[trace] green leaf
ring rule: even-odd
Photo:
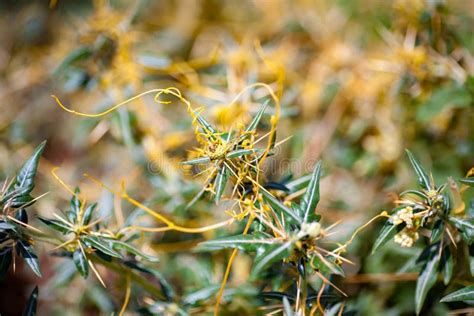
[[[231,159],[251,154],[255,152],[255,150],[251,149],[240,149],[229,152],[226,156],[226,158]]]
[[[345,278],[345,274],[342,268],[338,265],[332,260],[328,258],[326,258],[322,255],[320,253],[316,252],[314,257],[313,258],[313,262],[317,268],[318,267],[321,270],[325,270],[331,273],[339,275]]]
[[[84,236],[82,239],[88,244],[92,247],[100,251],[105,254],[115,257],[120,258],[122,257],[121,254],[112,249],[107,240],[103,240],[97,237],[93,236]]]
[[[275,244],[275,241],[268,238],[272,236],[259,232],[254,232],[253,234],[245,235],[241,235],[231,236],[203,242],[200,243],[197,249],[199,251],[211,251],[224,249],[229,248],[234,248],[246,251],[256,251],[259,246],[266,245],[270,245]]]
[[[474,177],[467,177],[469,178],[464,178],[459,180],[460,182],[469,186],[474,187]]]
[[[15,191],[15,195],[27,195],[33,190],[34,186],[34,179],[36,175],[38,165],[40,157],[46,145],[46,141],[43,141],[34,151],[30,157],[24,164],[20,170],[16,178],[14,189]]]
[[[24,258],[25,261],[31,269],[37,276],[41,277],[42,275],[40,269],[37,255],[34,252],[33,248],[24,241],[22,240],[18,240],[16,244],[17,244],[17,251],[18,249],[20,255]]]
[[[312,177],[312,174],[308,174],[306,175],[301,177],[297,179],[291,181],[287,183],[285,183],[285,185],[289,190],[292,193],[296,192],[303,189],[304,188],[308,185]]]
[[[90,222],[92,218],[94,212],[97,205],[97,203],[94,203],[90,204],[85,208],[84,213],[82,219],[82,225],[88,225]]]
[[[461,86],[452,85],[450,86],[444,87],[434,92],[430,99],[419,107],[416,114],[418,121],[423,122],[428,122],[443,111],[444,109],[459,108],[467,107],[471,104],[472,100],[470,93],[465,88]]]
[[[215,295],[218,291],[220,286],[218,285],[211,285],[198,290],[187,294],[183,297],[183,303],[192,305],[198,303],[199,301],[203,301],[211,298],[215,296]]]
[[[453,261],[453,257],[449,248],[450,247],[445,247],[444,251],[443,251],[440,264],[442,269],[443,275],[443,281],[445,285],[448,285],[452,278],[453,274],[453,268],[454,264]]]
[[[449,222],[455,226],[461,233],[462,238],[467,242],[465,243],[472,244],[474,241],[474,218],[465,219],[461,219],[456,217],[449,217]]]
[[[77,270],[81,275],[83,278],[87,278],[89,273],[89,267],[87,259],[84,255],[82,251],[80,249],[76,249],[73,254],[73,260]]]
[[[37,305],[38,292],[38,288],[36,285],[35,287],[30,295],[30,296],[26,305],[26,307],[22,314],[22,316],[34,316],[36,315]]]
[[[110,241],[115,249],[122,249],[130,253],[140,257],[151,262],[156,262],[160,261],[156,257],[146,254],[130,245],[122,241],[116,240],[112,240],[114,241]]]
[[[198,112],[194,111],[194,113],[196,116],[197,120],[199,123],[199,124],[203,130],[203,131],[213,135],[217,133],[216,129],[201,116]]]
[[[294,221],[298,223],[301,223],[301,221],[294,211],[286,206],[281,202],[274,197],[271,193],[266,190],[262,188],[260,192],[261,192],[264,198],[267,202],[274,210],[279,211],[286,215],[287,215],[287,219],[290,221]]]
[[[21,208],[19,207],[25,208],[31,205],[32,205],[34,200],[32,196],[28,194],[24,195],[15,195],[20,193],[16,191],[14,191],[15,196],[10,200],[11,206],[15,208]]]
[[[27,224],[28,222],[28,216],[26,210],[24,208],[20,208],[15,214],[15,218],[19,220],[21,222]]]
[[[373,254],[388,241],[394,237],[398,231],[398,230],[397,226],[392,224],[389,220],[387,220],[384,225],[377,238],[373,246],[372,250],[372,254]]]
[[[223,164],[220,168],[216,177],[214,185],[215,189],[215,199],[214,199],[216,203],[219,203],[226,186],[228,179],[229,175],[229,171],[227,167]]]
[[[430,243],[434,243],[438,241],[441,237],[445,227],[444,220],[440,219],[438,219],[434,224],[432,230],[431,229]]]
[[[208,163],[211,161],[209,157],[207,156],[203,156],[205,157],[201,157],[193,159],[186,161],[180,163],[183,165],[192,165]]]
[[[267,300],[272,300],[281,301],[285,298],[290,302],[295,302],[296,298],[292,294],[276,291],[265,291],[267,292],[262,292],[258,295],[261,297]]]
[[[451,293],[442,298],[440,302],[448,302],[463,301],[474,300],[474,285],[471,285],[457,291]]]
[[[304,223],[311,222],[315,221],[316,219],[315,209],[320,199],[320,193],[319,186],[321,170],[321,160],[316,165],[313,171],[312,176],[305,193],[300,204],[300,217]]]
[[[418,177],[418,182],[420,186],[424,189],[429,190],[431,187],[431,183],[430,179],[419,162],[414,156],[407,148],[406,152],[412,165],[412,166],[416,173]]]
[[[473,275],[474,277],[474,255],[473,250],[474,246],[471,245],[469,251],[468,261],[469,263],[469,269],[472,277]]]
[[[282,260],[290,255],[293,244],[290,240],[282,244],[272,245],[266,248],[263,253],[257,256],[254,262],[252,269],[251,275],[251,279],[255,279],[256,276],[260,274],[263,270],[271,264],[278,261]]]
[[[82,205],[81,201],[79,199],[80,189],[78,188],[76,188],[74,192],[76,194],[74,195],[73,195],[70,201],[70,213],[72,216],[71,220],[72,218],[75,222],[76,221],[80,212]]]
[[[252,121],[249,125],[246,130],[246,132],[250,132],[255,131],[266,109],[269,103],[269,100],[266,100],[261,106],[255,117],[254,117]]]
[[[428,196],[424,193],[418,190],[407,190],[401,193],[400,192],[400,196],[408,195],[410,194],[415,195],[423,199],[428,199]]]
[[[45,224],[58,231],[64,234],[66,234],[72,231],[70,227],[66,225],[62,222],[58,220],[52,219],[47,219],[39,217],[38,218],[39,220]]]
[[[430,246],[428,256],[426,261],[422,268],[419,276],[417,281],[415,297],[416,312],[417,316],[420,312],[428,292],[431,288],[436,282],[438,273],[438,267],[440,260],[439,247],[439,243]]]

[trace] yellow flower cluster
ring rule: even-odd
[[[417,232],[413,230],[405,229],[399,233],[394,237],[394,241],[402,247],[408,247],[408,248],[413,246],[414,242],[418,240],[419,236],[418,232]]]
[[[400,210],[390,218],[391,223],[395,225],[398,225],[404,222],[405,223],[407,228],[413,228],[413,216],[414,218],[413,212],[413,208],[408,206]]]

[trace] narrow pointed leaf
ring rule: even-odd
[[[438,268],[440,260],[439,251],[439,244],[433,244],[430,248],[428,256],[426,261],[422,268],[416,284],[415,303],[417,316],[421,311],[422,307],[428,292],[436,282],[438,273]]]
[[[78,196],[79,196],[80,191],[79,188],[76,188],[74,192],[76,192],[75,193],[74,197],[73,195],[70,201],[70,209],[72,217],[72,219],[76,220],[78,217],[82,204]]]
[[[21,256],[25,261],[31,269],[37,276],[41,277],[42,275],[40,270],[38,258],[31,246],[22,240],[17,241],[17,249],[18,249]]]
[[[245,155],[249,155],[255,152],[255,150],[247,149],[240,149],[229,152],[226,156],[226,158],[230,159],[240,157]]]
[[[90,222],[93,216],[97,203],[93,203],[91,204],[90,204],[85,208],[84,213],[82,219],[82,224],[84,225],[88,225]]]
[[[285,184],[285,185],[292,193],[303,189],[308,185],[312,177],[312,174],[308,174],[306,175],[301,177],[297,179],[291,181]]]
[[[276,291],[265,291],[267,292],[262,292],[258,295],[261,297],[268,300],[272,300],[283,301],[284,297],[285,298],[290,302],[295,302],[296,298],[292,294]]]
[[[460,182],[469,186],[474,187],[474,177],[469,177],[467,178],[461,179],[459,180]]]
[[[322,255],[317,252],[315,253],[316,257],[316,262],[315,262],[317,267],[321,267],[321,270],[327,270],[331,273],[339,275],[345,278],[345,274],[342,268],[338,265],[332,260],[328,258],[326,258]],[[325,267],[327,269],[322,269]]]
[[[216,134],[216,129],[202,117],[199,113],[195,112],[195,114],[200,125],[203,130],[211,134]]]
[[[228,168],[224,165],[223,165],[218,172],[218,173],[216,177],[214,185],[215,189],[215,203],[219,203],[226,186],[228,180],[229,172]]]
[[[471,285],[457,291],[451,293],[442,298],[440,302],[448,302],[463,301],[474,300],[474,285]]]
[[[183,297],[182,301],[186,304],[194,304],[200,301],[203,301],[215,296],[219,289],[219,285],[211,285],[207,287],[192,292]]]
[[[249,125],[246,130],[246,132],[250,132],[256,130],[257,127],[267,107],[269,103],[269,100],[266,100],[261,106],[255,117],[253,119]]]
[[[262,189],[261,192],[264,198],[271,207],[276,211],[278,211],[284,213],[289,220],[297,223],[301,223],[301,219],[298,217],[294,211],[286,206],[281,202],[274,197],[271,193],[264,189]]]
[[[387,220],[384,225],[382,229],[379,233],[377,238],[373,246],[372,250],[372,254],[373,254],[381,247],[387,242],[395,236],[399,229],[398,229],[396,225],[394,225]]]
[[[143,252],[124,242],[116,240],[114,240],[113,242],[112,240],[113,247],[118,250],[118,249],[122,249],[134,255],[141,257],[146,260],[152,262],[156,262],[160,261],[156,257],[146,254]]]
[[[430,242],[433,243],[438,242],[441,237],[445,227],[444,221],[442,219],[438,219],[433,226],[433,228],[431,231]]]
[[[265,250],[264,253],[259,255],[255,260],[253,268],[252,267],[251,278],[253,279],[263,271],[267,267],[271,264],[275,262],[279,261],[289,256],[290,254],[293,243],[289,241],[282,244],[272,245]]]
[[[452,278],[453,274],[453,268],[454,266],[453,257],[449,248],[450,247],[445,247],[445,248],[442,254],[440,265],[441,265],[441,269],[443,273],[443,281],[445,285],[448,285]]]
[[[38,164],[42,153],[46,144],[46,141],[43,141],[35,150],[28,160],[24,164],[20,170],[16,178],[15,185],[15,190],[16,194],[20,195],[24,195],[28,194],[33,190],[34,186],[34,179],[36,175]]]
[[[197,249],[199,251],[210,251],[223,249],[230,248],[235,248],[240,250],[251,251],[255,251],[259,247],[263,245],[270,245],[275,243],[275,241],[269,239],[269,235],[262,233],[254,233],[251,235],[241,235],[231,236],[203,242],[200,243]]]
[[[71,232],[71,228],[66,225],[62,222],[58,220],[52,219],[47,219],[39,217],[38,218],[39,220],[45,224],[58,231],[64,234]]]
[[[77,270],[83,278],[87,278],[89,273],[89,266],[86,258],[80,249],[78,249],[74,251],[73,256],[73,260]]]
[[[17,208],[21,207],[25,208],[33,204],[34,199],[31,195],[27,194],[25,195],[17,195],[13,197],[10,201],[12,207]],[[20,194],[20,192],[15,192],[15,194]]]
[[[468,259],[469,265],[469,269],[472,277],[473,275],[474,277],[474,254],[472,252],[472,246],[473,248],[472,244],[470,247],[470,251]]]
[[[431,186],[431,184],[430,179],[425,171],[419,162],[409,150],[406,150],[406,152],[412,165],[412,166],[416,173],[418,177],[418,182],[420,186],[424,189],[429,190]]]
[[[21,222],[27,224],[28,224],[28,215],[25,209],[24,210],[23,208],[16,212],[15,217],[17,219]]]
[[[320,193],[319,186],[321,171],[321,160],[316,165],[313,171],[312,176],[305,193],[300,204],[300,217],[304,223],[315,221],[316,219],[315,209],[320,199]]]
[[[91,246],[105,254],[115,257],[119,258],[123,257],[119,253],[112,249],[107,240],[102,240],[94,236],[85,236],[87,237],[83,237],[83,240]]]
[[[201,157],[193,159],[186,161],[180,163],[183,165],[193,165],[209,163],[211,161],[209,157],[207,156],[203,156],[205,157]]]
[[[455,226],[460,232],[462,237],[468,244],[472,244],[474,241],[474,218],[464,219],[459,218],[455,217],[449,217],[449,222]]]
[[[424,193],[418,190],[407,190],[400,193],[400,196],[409,195],[409,194],[418,196],[419,197],[423,199],[428,199],[428,196]]]

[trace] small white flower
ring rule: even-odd
[[[407,228],[412,228],[413,226],[413,208],[408,206],[400,210],[395,214],[390,217],[390,222],[394,225],[398,225],[404,222],[405,222]]]
[[[404,230],[396,235],[395,234],[394,241],[399,244],[400,244],[401,247],[412,247],[415,241],[419,239],[419,234],[415,231],[410,231]]]
[[[319,236],[321,231],[321,224],[318,222],[314,222],[310,223],[303,223],[301,227],[301,233],[304,235],[309,235],[309,236],[314,238]]]

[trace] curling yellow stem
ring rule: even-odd
[[[214,307],[214,315],[217,316],[219,315],[219,309],[220,305],[223,295],[228,278],[230,274],[231,268],[234,260],[239,250],[235,249],[234,249],[229,259],[223,279],[221,283],[221,286],[217,295],[216,299],[216,303]],[[248,231],[249,230],[254,218],[253,215],[250,215],[249,219],[244,229],[243,234],[244,235],[246,235]]]
[[[129,302],[131,294],[131,280],[130,273],[127,273],[126,280],[126,290],[124,302],[119,313],[119,316],[123,316],[125,312]]]
[[[352,235],[349,241],[339,247],[333,251],[335,253],[345,249],[348,245],[350,245],[356,236],[360,231],[364,229],[374,221],[380,217],[389,217],[388,213],[385,211],[382,212],[371,219],[366,223],[357,229]]]
[[[75,115],[92,118],[96,118],[104,116],[114,111],[118,108],[143,96],[148,94],[155,93],[159,93],[163,91],[166,91],[168,89],[152,89],[139,94],[131,98],[119,103],[104,111],[99,113],[93,114],[76,111],[64,105],[57,96],[53,95],[51,95],[51,96],[63,110],[64,110]]]
[[[136,230],[148,232],[162,232],[172,230],[188,233],[201,233],[219,228],[228,225],[232,223],[234,219],[232,218],[221,222],[206,226],[201,227],[193,228],[179,226],[173,225],[175,226],[169,226],[153,228],[152,227],[130,226],[125,227],[122,231],[132,230]]]
[[[69,113],[79,116],[91,118],[96,118],[104,116],[114,111],[120,107],[129,103],[146,95],[150,94],[154,94],[154,101],[163,104],[170,104],[172,101],[165,101],[159,99],[162,94],[167,94],[172,95],[177,98],[187,106],[187,109],[193,119],[193,124],[196,125],[197,119],[196,110],[193,109],[190,102],[182,96],[180,90],[174,87],[170,87],[162,89],[152,89],[141,93],[115,105],[111,107],[104,111],[97,113],[89,113],[81,112],[74,110],[69,107],[64,105],[56,95],[52,95],[52,97],[61,108]]]
[[[203,227],[198,227],[194,228],[184,227],[177,225],[172,221],[163,216],[162,215],[132,198],[125,192],[124,186],[122,183],[122,193],[120,194],[116,192],[104,184],[100,181],[85,172],[84,176],[88,178],[95,183],[113,194],[117,195],[137,207],[143,210],[160,221],[164,223],[167,227],[150,228],[135,226],[130,226],[130,228],[124,228],[124,230],[132,229],[134,228],[140,230],[154,232],[173,230],[182,232],[187,233],[200,233],[211,230],[219,228],[227,225],[233,222],[233,219],[231,219],[218,223]]]
[[[76,196],[76,194],[61,178],[56,174],[56,170],[60,169],[58,168],[60,167],[54,167],[51,171],[52,176],[53,176],[58,183],[67,191],[74,196]]]

